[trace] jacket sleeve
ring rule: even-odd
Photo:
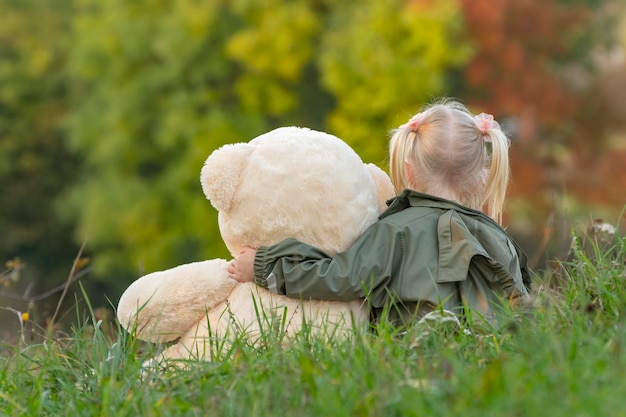
[[[254,263],[255,282],[266,288],[275,286],[276,292],[293,298],[314,299],[333,301],[349,301],[367,297],[374,307],[383,303],[388,294],[387,286],[393,273],[394,266],[399,267],[404,248],[403,235],[393,226],[383,222],[378,222],[373,225],[345,252],[332,257],[319,249],[293,239],[287,239],[273,246],[258,248]]]

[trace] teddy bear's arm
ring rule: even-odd
[[[126,330],[134,332],[139,339],[157,342],[173,340],[184,334],[216,305],[226,299],[238,283],[228,277],[227,267],[228,262],[222,259],[216,259],[182,265],[168,270],[156,272],[142,277],[129,286],[119,301],[117,315],[121,324]]]

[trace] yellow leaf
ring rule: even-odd
[[[86,266],[90,261],[90,258],[86,257],[81,257],[75,261],[75,266],[74,264],[75,269],[75,273],[76,272],[80,270]]]

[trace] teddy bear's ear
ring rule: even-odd
[[[240,177],[247,162],[249,156],[255,147],[247,143],[237,143],[223,146],[212,153],[207,159],[201,171],[200,179],[203,191],[206,196],[214,207],[219,211],[228,210],[240,182]]]
[[[395,193],[393,185],[388,175],[384,171],[374,164],[368,163],[366,166],[369,172],[376,187],[378,196],[379,206],[379,212],[383,212],[387,207],[386,202],[395,196]]]

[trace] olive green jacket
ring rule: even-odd
[[[285,240],[273,246],[258,248],[254,264],[256,283],[275,292],[296,298],[347,301],[366,298],[374,312],[380,312],[386,305],[401,305],[414,312],[424,306],[441,306],[458,314],[467,313],[463,306],[487,318],[494,317],[494,305],[500,305],[505,300],[528,294],[530,280],[526,255],[498,224],[483,213],[443,199],[409,190],[390,200],[388,209],[380,215],[380,220],[367,229],[346,252],[331,257],[319,249],[292,239]],[[400,319],[404,320],[405,313],[400,313]]]

